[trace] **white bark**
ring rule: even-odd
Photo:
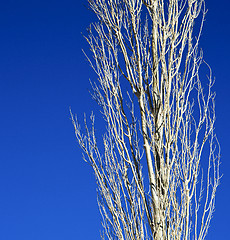
[[[200,240],[205,239],[214,208],[214,202],[216,190],[219,183],[219,146],[214,132],[215,112],[214,95],[211,90],[213,83],[211,72],[209,78],[201,81],[208,81],[208,87],[203,90],[199,74],[199,69],[202,62],[202,52],[199,52],[198,45],[205,14],[204,0],[90,0],[89,4],[99,19],[100,24],[92,24],[87,39],[94,58],[94,62],[87,58],[97,75],[98,81],[92,84],[94,92],[93,96],[101,107],[106,124],[106,133],[103,138],[104,148],[100,150],[94,131],[94,115],[91,116],[92,124],[92,129],[88,128],[85,121],[86,132],[84,136],[77,121],[72,115],[76,136],[90,163],[93,168],[96,178],[99,196],[98,201],[103,220],[106,239],[141,239],[168,240],[191,239]],[[201,160],[207,165],[206,178],[200,172]],[[200,30],[196,27],[194,36],[194,22],[201,14]]]

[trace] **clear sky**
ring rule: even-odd
[[[95,77],[80,49],[88,47],[81,33],[86,33],[86,29],[91,21],[95,21],[94,14],[87,9],[87,1],[73,0],[8,0],[0,2],[0,175],[0,240],[67,240],[81,239],[88,240],[99,239],[100,215],[97,206],[94,176],[89,165],[82,161],[81,152],[76,143],[74,133],[69,114],[69,107],[81,117],[85,111],[88,115],[96,106],[89,94],[90,86],[88,80]],[[229,239],[230,194],[229,190],[230,182],[230,153],[229,149],[230,109],[230,79],[229,75],[230,67],[229,57],[230,53],[230,27],[229,14],[230,2],[226,0],[206,0],[209,11],[206,20],[201,42],[201,46],[204,51],[204,58],[211,66],[216,79],[216,83],[214,88],[217,93],[216,103],[217,117],[216,129],[222,149],[221,171],[223,175],[222,182],[217,193],[216,210],[207,239]]]

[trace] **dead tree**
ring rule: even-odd
[[[89,0],[89,5],[98,18],[99,22],[91,25],[87,39],[94,58],[87,57],[97,76],[97,80],[92,83],[93,97],[99,103],[106,125],[105,134],[103,134],[103,145],[98,143],[94,129],[94,115],[90,116],[92,124],[89,128],[85,121],[85,131],[81,131],[77,120],[72,114],[72,118],[77,139],[85,154],[85,160],[90,163],[94,171],[98,188],[98,203],[103,220],[104,234],[103,238],[124,240],[122,239],[186,240],[191,239],[198,240],[205,239],[214,210],[216,189],[219,184],[219,145],[214,132],[215,112],[215,95],[212,91],[213,81],[210,68],[203,60],[202,51],[199,50],[199,42],[206,12],[204,0]],[[208,69],[209,75],[200,79],[200,67],[202,63]]]

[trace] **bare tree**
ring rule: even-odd
[[[89,5],[100,21],[91,25],[87,39],[93,55],[93,60],[87,57],[97,76],[97,80],[92,84],[93,92],[93,98],[97,100],[106,123],[106,132],[103,136],[103,144],[97,141],[94,128],[94,114],[91,115],[92,126],[88,127],[85,119],[85,132],[81,131],[77,120],[72,114],[72,118],[77,139],[85,154],[85,160],[90,163],[94,171],[98,188],[98,203],[103,220],[104,234],[101,238],[114,239],[153,239],[158,240],[205,239],[214,210],[216,189],[219,184],[219,145],[214,132],[215,112],[215,95],[212,91],[213,81],[210,67],[204,62],[198,45],[206,13],[204,0],[89,0]],[[208,70],[208,77],[201,77],[205,87],[202,87],[199,70],[202,63]],[[195,20],[200,23],[195,26]]]

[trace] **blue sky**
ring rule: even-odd
[[[85,112],[89,114],[96,106],[89,94],[90,86],[88,79],[95,77],[80,49],[87,49],[88,45],[80,33],[85,33],[90,22],[95,21],[95,16],[88,10],[86,1],[61,0],[27,0],[7,0],[0,3],[0,131],[0,240],[46,240],[99,239],[100,217],[97,207],[94,177],[90,167],[81,160],[81,150],[77,146],[69,114],[69,107],[80,116]],[[221,171],[223,175],[222,182],[217,195],[216,210],[207,239],[227,239],[229,235],[229,221],[230,210],[229,199],[230,169],[229,152],[230,92],[229,63],[230,49],[229,45],[230,31],[229,11],[230,3],[226,0],[215,1],[207,0],[206,6],[209,10],[202,35],[201,44],[206,61],[212,66],[213,73],[216,78],[215,91],[217,92],[216,105],[217,118],[216,129],[222,149]]]

